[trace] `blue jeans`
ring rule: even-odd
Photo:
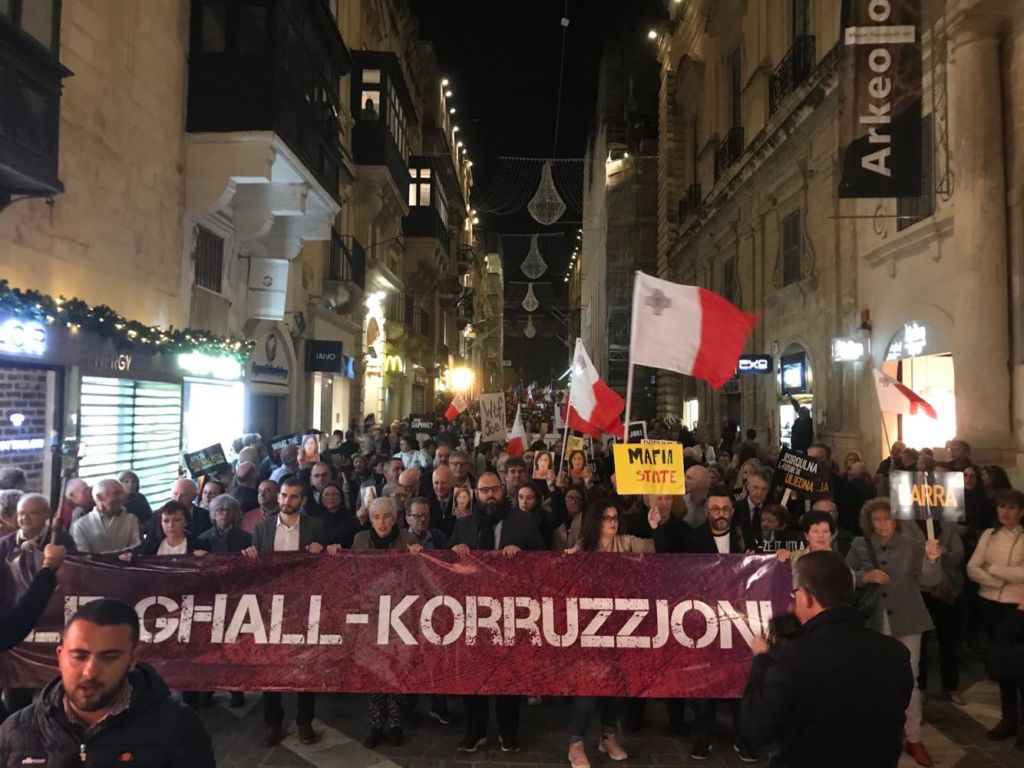
[[[571,697],[569,708],[569,720],[570,742],[582,742],[595,709],[599,712],[603,734],[614,733],[620,708],[620,699],[605,697]]]

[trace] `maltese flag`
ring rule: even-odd
[[[446,410],[444,416],[447,421],[452,422],[463,412],[467,409],[467,404],[461,395],[456,395],[449,406]]]
[[[588,354],[581,340],[577,339],[573,361],[572,376],[569,397],[569,407],[566,420],[570,428],[598,438],[605,432],[623,440],[624,428],[620,417],[625,405],[624,400],[601,379]]]
[[[528,440],[521,417],[520,409],[517,405],[517,411],[513,427],[508,440],[507,452],[509,456],[523,456],[528,446]]]
[[[630,353],[630,363],[679,372],[704,380],[717,389],[732,378],[747,337],[758,321],[758,315],[746,313],[717,294],[702,288],[684,285],[657,278],[637,271],[634,284]]]
[[[911,414],[923,413],[933,419],[937,419],[937,413],[934,407],[908,387],[876,368],[874,372],[876,389],[881,411],[884,413]]]

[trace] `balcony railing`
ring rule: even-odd
[[[774,114],[784,99],[798,87],[808,76],[814,67],[815,59],[815,38],[811,36],[802,36],[796,38],[792,47],[775,68],[771,74],[769,87],[770,113]]]
[[[325,268],[325,279],[333,281],[351,283],[358,287],[361,291],[365,291],[366,277],[366,261],[365,252],[361,244],[354,237],[342,235],[332,230]]]
[[[744,131],[742,126],[734,126],[719,143],[715,153],[715,177],[716,183],[719,178],[742,154],[745,147]]]
[[[686,216],[696,211],[700,204],[701,200],[701,188],[700,184],[694,183],[689,186],[684,195],[678,202],[678,220],[681,224]]]
[[[230,303],[229,299],[221,294],[198,285],[193,285],[192,290],[190,312],[190,327],[207,331],[220,336],[227,336],[229,330],[228,326]]]

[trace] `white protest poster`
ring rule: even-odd
[[[494,441],[505,442],[507,435],[504,395],[503,393],[491,393],[489,394],[481,394],[479,400],[481,423],[480,433],[482,442]]]

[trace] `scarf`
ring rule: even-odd
[[[387,536],[381,538],[371,526],[369,531],[371,540],[374,549],[389,549],[398,538],[401,532],[396,524]]]

